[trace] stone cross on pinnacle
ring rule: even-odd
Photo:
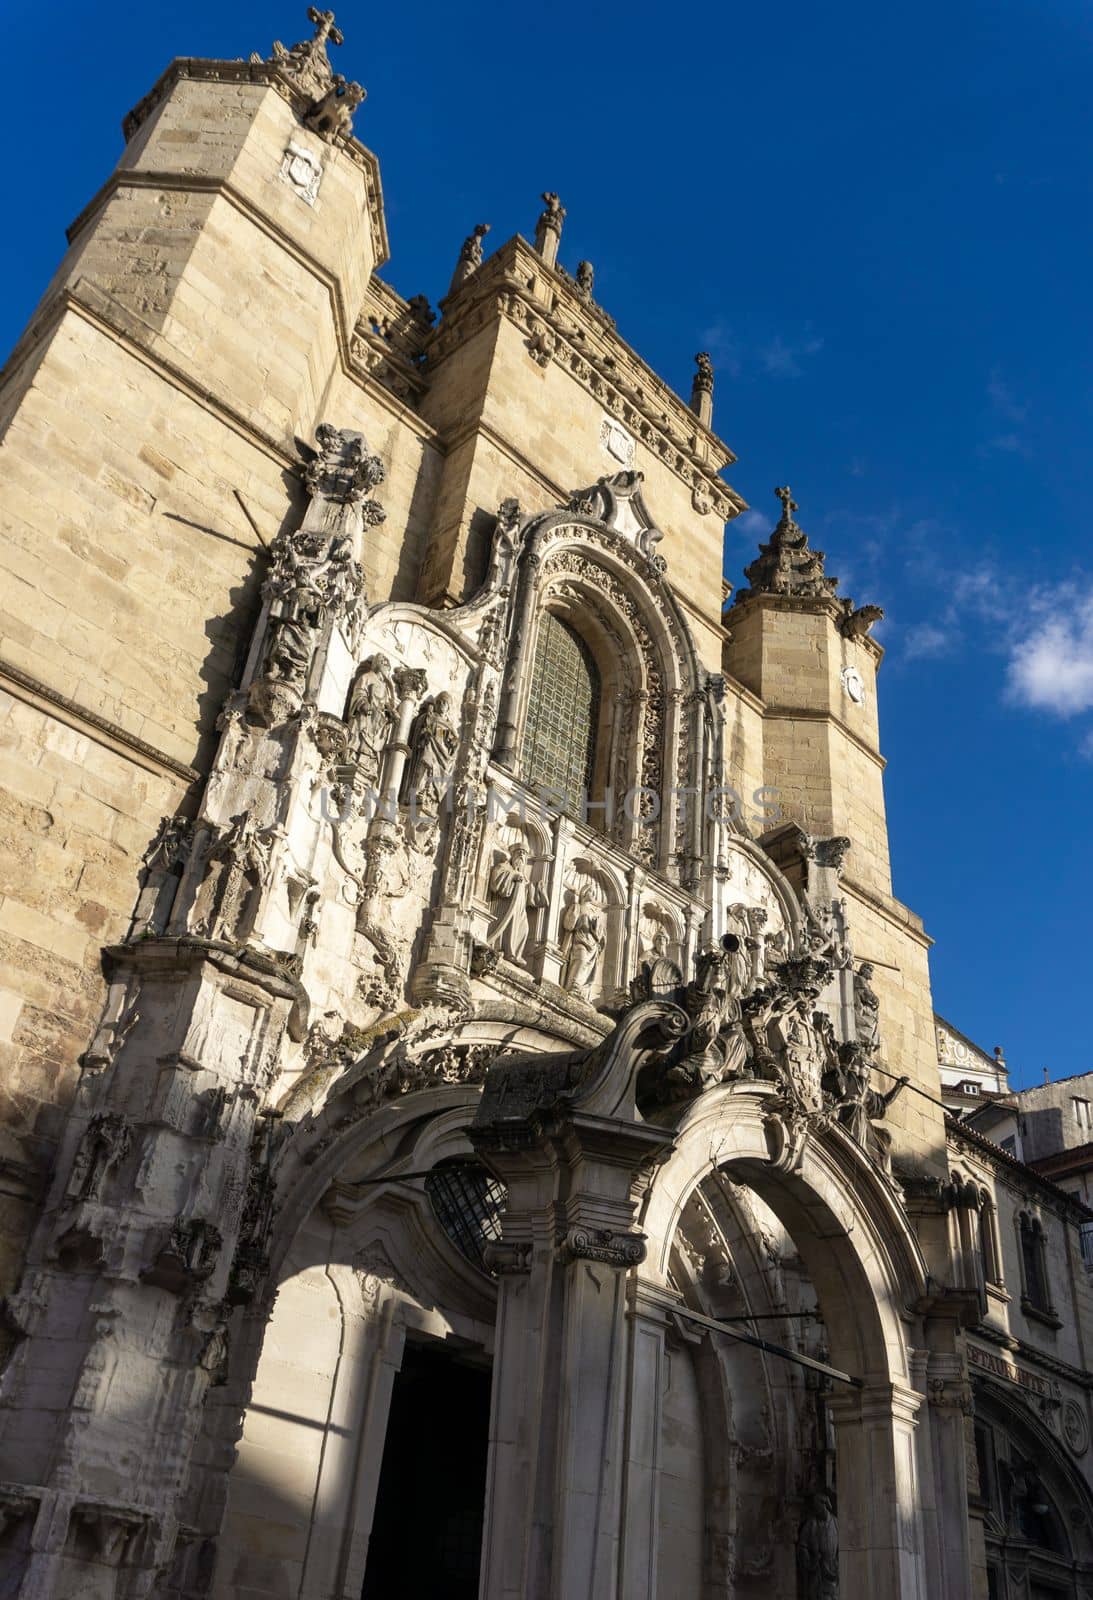
[[[317,28],[312,44],[313,50],[322,49],[328,41],[333,44],[339,46],[344,43],[344,37],[340,29],[335,26],[335,14],[332,10],[324,11],[310,5],[307,14],[308,18]]]
[[[782,504],[782,514],[785,521],[790,523],[793,519],[793,514],[799,507],[792,497],[791,491],[788,485],[776,488],[774,492]]]

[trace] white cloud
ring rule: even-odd
[[[1017,597],[1013,592],[1012,582],[1003,577],[991,563],[983,562],[974,570],[958,574],[952,583],[953,615],[958,618],[961,613],[970,612],[980,619],[991,622],[1009,622],[1014,615]]]
[[[1008,693],[1020,705],[1068,718],[1093,709],[1093,590],[1078,599],[1070,586],[1062,586],[1052,593],[1045,591],[1034,597],[1034,611],[1040,614],[1030,631],[1013,645],[1007,671]]]
[[[918,659],[935,658],[945,654],[955,645],[956,637],[952,631],[929,622],[920,622],[905,627],[902,632],[902,653],[906,659]]]

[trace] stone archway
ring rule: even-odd
[[[843,1386],[832,1407],[838,1441],[840,1573],[844,1593],[863,1591],[892,1600],[925,1600],[932,1563],[922,1511],[925,1474],[920,1471],[921,1447],[916,1436],[923,1398],[913,1385],[912,1309],[926,1292],[926,1265],[891,1185],[838,1128],[790,1133],[762,1084],[742,1083],[710,1091],[687,1107],[677,1123],[675,1149],[654,1177],[639,1221],[648,1239],[648,1256],[637,1272],[636,1304],[646,1315],[635,1336],[649,1341],[663,1310],[673,1241],[687,1200],[712,1173],[723,1172],[755,1192],[780,1220],[792,1238],[816,1289],[827,1330],[832,1364],[858,1381]],[[631,1478],[637,1500],[626,1507],[629,1527],[649,1521],[649,1506],[640,1504],[656,1473]],[[649,1387],[637,1381],[629,1394],[632,1433],[641,1434]]]
[[[487,1369],[494,1349],[495,1289],[489,1277],[461,1255],[439,1220],[420,1175],[471,1154],[465,1131],[478,1098],[477,1087],[454,1085],[405,1095],[347,1127],[311,1166],[298,1166],[271,1241],[271,1291],[247,1313],[247,1328],[231,1353],[227,1380],[211,1410],[203,1459],[213,1464],[229,1438],[239,1438],[234,1461],[207,1472],[201,1497],[222,1497],[224,1507],[212,1596],[361,1593],[394,1388],[410,1347],[457,1353]]]

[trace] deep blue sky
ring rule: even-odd
[[[800,520],[857,600],[884,604],[881,716],[896,893],[922,915],[936,942],[932,963],[936,1007],[983,1045],[1004,1044],[1017,1083],[1090,1068],[1083,1002],[1090,989],[1093,872],[1087,826],[1093,792],[1093,462],[1090,455],[1093,9],[1074,0],[931,1],[912,10],[880,6],[585,4],[571,12],[506,4],[453,7],[420,0],[413,8],[354,4],[337,11],[347,37],[336,64],[370,91],[356,129],[381,160],[393,256],[385,275],[405,293],[443,294],[460,242],[476,220],[492,222],[491,244],[533,228],[540,189],[556,188],[568,209],[562,261],[594,260],[598,298],[651,366],[686,394],[696,348],[710,348],[718,369],[715,424],[740,457],[731,480],[756,509],[730,527],[726,572],[735,583],[776,508],[770,490],[788,479],[801,506]],[[8,185],[0,253],[0,347],[12,345],[64,248],[63,230],[109,173],[121,149],[120,120],[174,55],[238,57],[305,34],[304,5],[200,0],[146,7],[128,23],[114,7],[53,5],[47,15],[6,0],[7,73]]]

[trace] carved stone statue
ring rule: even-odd
[[[829,1495],[821,1491],[811,1497],[808,1510],[799,1530],[797,1544],[798,1592],[800,1600],[838,1600],[838,1530]]]
[[[576,283],[578,291],[582,298],[591,300],[594,286],[594,268],[592,263],[586,260],[582,260],[578,264],[576,272]]]
[[[566,909],[563,915],[563,950],[565,957],[564,986],[568,992],[586,998],[594,983],[597,969],[606,941],[602,926],[601,911],[593,883],[584,883],[575,902]]]
[[[883,608],[874,604],[869,604],[856,608],[850,599],[842,599],[843,612],[837,623],[838,630],[845,638],[858,640],[866,638],[875,624],[883,619],[885,614]]]
[[[451,716],[452,698],[448,692],[443,692],[426,700],[418,712],[411,729],[410,740],[411,753],[404,785],[404,797],[419,814],[431,817],[437,817],[447,790],[459,744],[459,734]]]
[[[88,1124],[76,1153],[66,1189],[66,1198],[72,1201],[100,1200],[108,1173],[119,1165],[129,1151],[132,1137],[131,1128],[120,1114],[112,1112],[94,1114]]]
[[[483,258],[483,239],[490,230],[490,224],[481,223],[474,226],[472,234],[467,237],[462,246],[458,260],[449,289],[449,294],[453,293],[475,273],[482,264]]]
[[[563,223],[566,213],[556,193],[548,191],[541,196],[545,207],[536,224],[534,241],[536,249],[547,265],[553,266],[557,258]]]
[[[410,297],[407,303],[410,314],[414,322],[425,328],[430,328],[436,322],[436,316],[426,295],[419,293]]]
[[[853,960],[846,934],[845,900],[833,900],[829,902],[814,902],[806,895],[803,899],[809,950],[814,959],[830,962],[833,968],[840,969],[849,966]]]
[[[531,881],[528,851],[524,844],[517,842],[510,848],[507,858],[497,863],[490,874],[489,891],[492,898],[500,907],[498,916],[488,936],[490,944],[514,963],[522,963],[529,935],[529,911],[544,906],[548,900],[542,886]]]
[[[290,545],[285,549],[282,567],[272,575],[270,585],[271,603],[265,657],[265,672],[268,677],[295,683],[303,679],[310,664],[315,634],[324,616],[325,597],[316,580],[313,566]]]
[[[306,126],[329,140],[351,136],[353,127],[353,114],[366,98],[366,91],[357,81],[347,81],[343,75],[336,73],[332,86],[310,107],[304,118]]]
[[[878,1153],[874,1147],[878,1142],[873,1123],[884,1119],[888,1107],[910,1081],[909,1076],[901,1076],[891,1089],[883,1093],[872,1089],[869,1057],[863,1054],[860,1047],[850,1043],[839,1047],[837,1067],[825,1074],[824,1088],[832,1097],[838,1121],[863,1148]],[[888,1141],[887,1135],[879,1143],[883,1160]]]
[[[703,1087],[731,1076],[744,1064],[745,1042],[739,1025],[741,1017],[741,998],[748,986],[749,962],[741,941],[735,934],[726,933],[718,943],[699,951],[695,959],[695,976],[687,985],[683,1000],[684,1008],[693,1021],[687,1038],[685,1059],[667,1074],[668,1081],[678,1086]]]
[[[755,593],[785,594],[803,598],[834,598],[838,580],[826,575],[824,570],[825,554],[810,548],[807,536],[793,517],[798,507],[786,485],[774,491],[782,504],[782,515],[768,542],[761,544],[759,556],[744,571],[751,589],[738,590],[735,603]]]
[[[256,897],[269,870],[272,840],[267,830],[260,829],[249,814],[240,813],[218,832],[207,847],[204,877],[199,888],[192,921],[193,930],[211,939],[242,940],[248,936],[254,918]]]
[[[652,936],[650,948],[642,954],[638,976],[634,982],[634,992],[642,998],[651,998],[674,993],[682,984],[682,971],[670,957],[670,935],[663,926],[658,926]]]
[[[361,663],[350,689],[346,717],[349,727],[349,753],[365,780],[375,782],[379,777],[383,754],[395,722],[398,696],[388,659],[378,652]]]
[[[863,962],[854,977],[853,985],[855,1026],[858,1045],[868,1055],[874,1054],[879,1046],[879,999],[870,982],[874,974],[874,966],[868,962]]]

